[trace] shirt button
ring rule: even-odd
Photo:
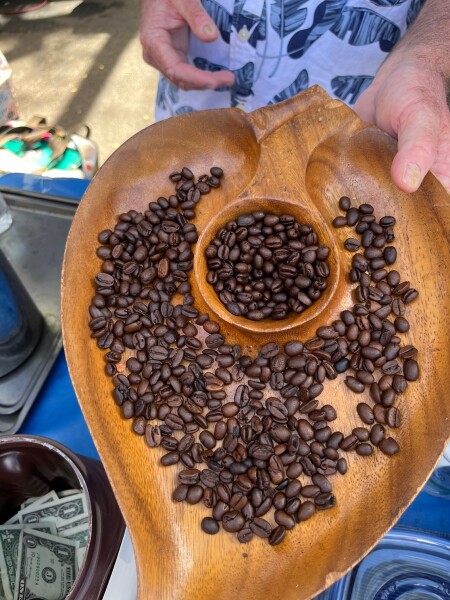
[[[250,37],[250,33],[245,24],[238,33],[238,37],[243,41],[248,41]]]

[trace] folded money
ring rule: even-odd
[[[57,492],[51,491],[47,494],[25,500],[17,514],[0,527],[0,600],[24,600],[30,598],[38,598],[44,600],[63,600],[68,594],[75,580],[83,560],[89,537],[89,517],[85,494],[76,488]]]

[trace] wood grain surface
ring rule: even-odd
[[[419,191],[410,195],[400,192],[390,180],[390,167],[396,143],[376,128],[363,124],[349,108],[315,87],[286,102],[246,115],[234,108],[187,114],[151,126],[127,141],[99,171],[80,204],[68,238],[63,269],[62,298],[64,344],[70,371],[78,399],[130,530],[137,560],[139,600],[280,600],[304,600],[315,595],[342,576],[365,555],[390,528],[420,490],[436,464],[450,435],[450,349],[448,338],[450,319],[449,197],[432,175],[427,176]],[[134,434],[112,399],[112,381],[105,375],[103,354],[90,337],[88,308],[94,292],[94,278],[102,262],[96,257],[97,233],[106,228],[113,228],[118,214],[130,209],[145,211],[148,202],[172,191],[169,172],[186,165],[198,176],[215,164],[225,170],[222,187],[200,200],[195,221],[202,236],[196,247],[194,293],[197,308],[215,315],[228,342],[238,342],[254,353],[265,342],[312,338],[318,326],[329,324],[352,305],[351,288],[345,277],[352,256],[342,248],[351,229],[335,230],[330,221],[340,213],[336,203],[342,194],[373,205],[378,218],[386,214],[395,216],[398,257],[395,267],[421,294],[406,310],[412,328],[402,339],[418,347],[421,376],[398,400],[403,425],[390,434],[400,443],[401,452],[392,458],[378,452],[366,459],[349,452],[349,473],[331,478],[338,504],[333,509],[317,513],[312,519],[295,527],[279,546],[272,547],[260,538],[242,546],[232,534],[204,535],[199,521],[210,513],[204,506],[173,503],[171,497],[179,467],[163,468],[158,463],[163,450],[148,449],[144,440]],[[279,211],[281,201],[286,209],[312,223],[331,249],[333,272],[328,293],[302,317],[272,326],[233,322],[203,284],[204,262],[200,249],[230,214],[264,205]],[[362,397],[347,390],[341,377],[327,383],[319,400],[333,404],[339,415],[332,428],[348,432],[361,423],[355,410]]]

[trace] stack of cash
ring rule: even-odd
[[[85,494],[76,488],[57,492],[52,491],[41,497],[27,499],[21,506],[21,511],[0,527],[0,600],[22,600],[36,598],[43,600],[63,600],[67,595],[74,582],[83,560],[88,541],[89,531],[89,518]]]

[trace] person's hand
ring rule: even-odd
[[[178,87],[185,90],[200,89],[213,89],[223,86],[232,85],[234,81],[234,75],[229,71],[208,72],[197,68],[187,62],[187,55],[190,29],[202,42],[212,42],[218,37],[219,32],[215,24],[201,5],[200,0],[141,0],[140,40],[143,48],[143,57],[146,62],[157,69]]]
[[[444,76],[439,71],[440,66],[436,61],[431,64],[416,54],[403,51],[396,53],[394,49],[393,53],[383,64],[372,83],[359,98],[355,105],[355,110],[361,118],[376,125],[398,139],[398,151],[392,163],[391,174],[394,183],[401,189],[407,192],[413,192],[417,190],[428,171],[431,171],[450,194],[450,114],[447,102]]]

